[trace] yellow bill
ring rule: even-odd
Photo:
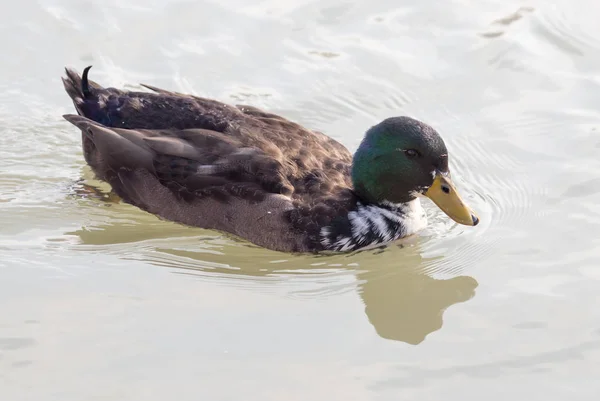
[[[441,210],[453,220],[460,224],[474,226],[479,223],[479,218],[466,205],[461,198],[449,176],[447,176],[437,173],[433,183],[430,188],[426,191],[424,195],[431,199]]]

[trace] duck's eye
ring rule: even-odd
[[[419,152],[417,150],[413,149],[408,149],[404,150],[405,153],[408,158],[414,158],[418,156],[419,156]]]

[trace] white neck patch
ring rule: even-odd
[[[425,211],[421,205],[420,200],[417,198],[407,203],[397,204],[385,201],[378,205],[363,205],[359,202],[355,211],[348,212],[348,219],[352,232],[334,233],[331,226],[321,228],[320,242],[326,249],[344,252],[345,251],[370,248],[382,245],[416,233],[426,227],[427,219]]]

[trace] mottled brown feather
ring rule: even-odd
[[[280,116],[246,105],[231,106],[214,100],[162,90],[148,85],[155,93],[137,92],[106,88],[90,81],[90,94],[86,98],[80,88],[82,79],[73,70],[67,70],[67,78],[63,82],[80,115],[63,116],[82,131],[83,148],[86,160],[100,178],[107,181],[124,200],[161,217],[191,225],[217,229],[237,235],[262,246],[284,251],[312,251],[322,249],[318,236],[320,228],[347,214],[356,204],[350,177],[352,155],[342,144],[321,133],[312,131]]]

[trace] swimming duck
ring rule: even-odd
[[[476,226],[480,220],[461,199],[451,179],[446,145],[436,130],[423,122],[404,116],[388,118],[369,128],[353,156],[341,143],[322,133],[310,130],[281,116],[246,105],[229,105],[215,100],[169,91],[146,85],[153,92],[131,91],[103,87],[87,78],[91,65],[81,75],[68,67],[62,82],[78,113],[63,116],[81,130],[84,157],[98,178],[109,183],[116,194],[126,202],[164,219],[192,226],[221,231],[244,239],[259,246],[283,252],[345,252],[377,247],[416,233],[427,225],[427,219],[419,198],[428,197],[453,220],[463,225]]]

